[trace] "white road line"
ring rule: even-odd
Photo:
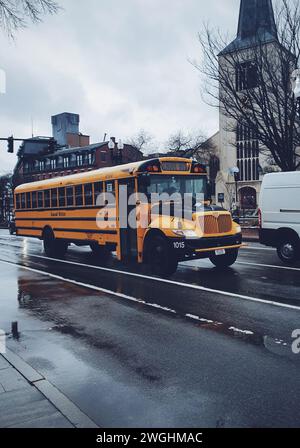
[[[246,245],[247,246],[242,246],[241,249],[244,250],[255,250],[266,251],[270,251],[274,252],[276,250],[275,248],[265,247],[252,246]]]
[[[282,266],[265,264],[253,263],[249,262],[245,262],[237,261],[236,264],[248,265],[253,266],[263,267],[274,268],[279,269],[296,271],[300,271],[300,268],[296,268],[288,266]]]
[[[157,304],[147,302],[122,293],[117,292],[85,283],[70,279],[50,273],[33,268],[32,268],[16,263],[0,259],[0,263],[6,264],[42,275],[50,277],[64,282],[71,283],[77,286],[84,287],[90,289],[110,295],[112,295],[141,304],[175,314],[178,313],[174,310],[169,308],[163,307]]]
[[[131,277],[140,278],[177,286],[184,287],[190,289],[202,291],[224,296],[228,297],[232,297],[240,299],[273,306],[285,308],[289,309],[300,310],[300,306],[286,304],[279,302],[266,300],[249,296],[226,291],[209,288],[203,286],[184,283],[176,281],[145,275],[113,269],[96,266],[77,262],[52,258],[45,257],[40,255],[36,255],[29,252],[21,255],[28,255],[34,258],[44,259],[48,261],[53,261],[64,264],[69,264],[82,267],[88,268],[88,267],[106,272],[110,272]]]
[[[113,291],[102,288],[92,285],[80,282],[53,274],[43,271],[7,261],[0,259],[0,263],[5,264],[19,268],[45,276],[61,281],[73,284],[77,286],[87,288],[96,291],[115,296],[140,304],[173,314],[178,314],[175,310],[155,304],[144,301],[140,299],[137,299],[131,296]],[[197,320],[203,323],[214,323],[214,321],[206,319],[201,318],[201,317],[189,314],[185,314],[184,317],[188,319],[193,321]],[[242,333],[249,334],[253,334],[255,333],[245,330],[240,330],[233,327],[227,329],[232,330],[238,331]],[[225,325],[219,322],[215,322],[215,324],[220,326]]]

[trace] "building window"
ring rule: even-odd
[[[63,166],[64,168],[68,168],[70,164],[69,161],[69,157],[64,157],[63,160]]]
[[[236,133],[237,143],[237,163],[240,170],[239,179],[241,181],[259,181],[259,142],[256,134],[253,130],[248,127],[238,124]]]
[[[45,161],[39,161],[39,169],[40,171],[44,171],[45,169]]]
[[[76,158],[77,162],[77,166],[83,166],[83,155],[81,154],[79,156],[78,154]]]
[[[87,157],[87,161],[88,165],[93,165],[94,161],[94,157],[93,153],[88,153]]]
[[[259,84],[258,75],[257,65],[253,61],[250,61],[239,64],[236,69],[236,89],[239,93],[239,91],[248,90],[258,87]]]
[[[101,151],[100,156],[102,162],[106,162],[107,161],[107,157],[106,152],[102,152]]]
[[[55,159],[51,159],[50,165],[52,170],[55,170],[57,166],[57,160]]]

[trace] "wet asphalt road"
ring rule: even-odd
[[[9,236],[6,231],[0,231],[0,327],[8,332],[12,321],[19,321],[21,336],[19,342],[9,339],[9,346],[54,384],[102,427],[300,427],[300,421],[300,355],[292,354],[292,330],[300,328],[300,266],[292,268],[283,267],[273,250],[252,244],[241,250],[237,265],[224,272],[214,269],[210,262],[205,260],[181,264],[177,273],[169,279],[152,278],[142,267],[121,265],[112,258],[103,262],[98,260],[86,249],[72,247],[63,261],[46,258],[39,241]]]

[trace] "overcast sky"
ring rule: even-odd
[[[57,16],[44,18],[44,22],[19,32],[14,41],[9,41],[4,34],[0,34],[0,67],[7,73],[7,94],[0,96],[0,136],[5,137],[12,134],[16,137],[25,138],[31,136],[31,116],[34,122],[34,135],[51,135],[50,115],[67,111],[81,114],[80,131],[91,135],[91,142],[102,141],[104,133],[125,140],[143,128],[155,136],[160,149],[170,135],[180,129],[187,131],[203,130],[208,136],[218,130],[218,116],[216,111],[201,101],[199,74],[187,60],[192,59],[201,59],[200,47],[196,37],[204,21],[235,36],[236,32],[240,0],[59,0],[64,9]],[[13,169],[16,157],[6,154],[6,143],[0,143],[0,173]]]

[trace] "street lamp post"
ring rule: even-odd
[[[124,148],[124,144],[123,144],[122,140],[118,140],[120,141],[116,144],[115,140],[114,139],[110,139],[108,146],[111,151],[112,155],[112,160],[114,164],[118,165],[122,163],[123,156],[122,152]]]
[[[235,182],[236,198],[236,210],[238,218],[240,217],[240,212],[238,196],[238,185],[240,169],[237,167],[234,167],[230,168],[230,173],[234,178]]]

